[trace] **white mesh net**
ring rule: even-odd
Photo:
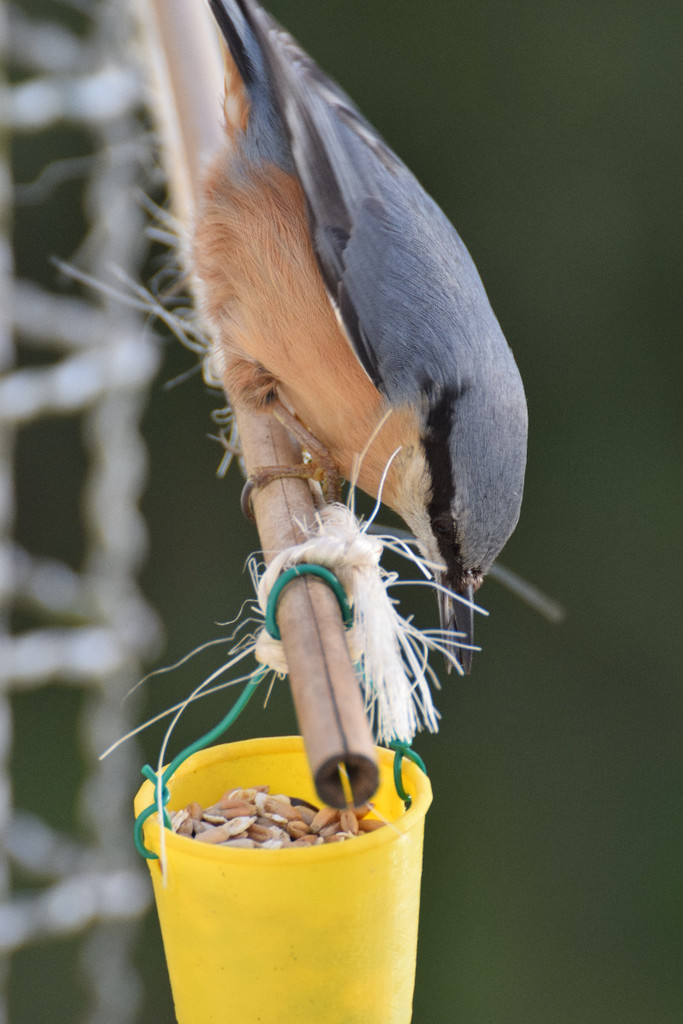
[[[0,645],[0,886],[5,903],[0,910],[0,950],[9,958],[42,939],[81,935],[79,963],[88,1008],[83,1021],[120,1024],[138,1019],[139,989],[131,957],[134,926],[150,901],[146,872],[131,847],[131,794],[135,786],[136,756],[99,763],[98,754],[135,723],[137,704],[122,699],[141,674],[141,661],[160,640],[157,619],[140,592],[136,578],[146,546],[145,528],[138,508],[147,457],[139,423],[159,359],[159,344],[139,313],[108,296],[71,287],[57,293],[58,270],[47,268],[45,280],[55,280],[55,290],[17,276],[12,245],[12,203],[37,208],[48,218],[53,197],[63,181],[78,180],[82,189],[88,231],[73,261],[95,279],[111,280],[112,268],[134,279],[144,255],[144,217],[136,190],[144,185],[143,165],[149,161],[149,144],[139,108],[145,93],[135,55],[134,31],[125,0],[50,5],[51,24],[41,20],[29,2],[11,8],[0,2],[0,42],[5,70],[0,80]],[[64,749],[64,758],[81,759],[86,773],[75,815],[87,841],[77,843],[33,811],[14,805],[11,755],[13,738],[12,702],[17,693],[56,683],[81,691],[80,751]],[[73,421],[82,449],[59,451],[60,460],[85,459],[81,498],[82,555],[76,568],[59,557],[33,552],[16,540],[16,461],[26,432],[56,419]],[[59,134],[63,129],[84,140],[84,151],[49,161],[31,181],[12,183],[11,139],[35,140],[38,150],[44,133]],[[30,488],[48,507],[55,498],[35,479]],[[7,997],[0,1005],[0,1022],[12,1018]],[[60,765],[45,765],[37,752],[37,770],[60,771]],[[21,874],[21,892],[13,891],[12,876]]]

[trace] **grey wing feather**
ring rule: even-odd
[[[346,95],[269,15],[250,0],[239,0],[259,41],[290,141],[295,166],[305,192],[314,247],[324,281],[359,360],[376,387],[394,404],[411,401],[447,383],[451,389],[468,376],[476,355],[471,345],[476,337],[480,358],[482,342],[498,346],[501,333],[470,255],[447,218]]]

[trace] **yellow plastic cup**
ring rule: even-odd
[[[166,885],[159,859],[149,861],[178,1024],[281,1024],[285,1021],[321,1024],[408,1024],[411,1018],[416,956],[424,819],[432,798],[430,780],[407,758],[403,764],[403,784],[414,800],[408,812],[396,792],[393,779],[393,752],[377,747],[381,784],[374,801],[378,814],[389,822],[386,827],[345,842],[308,848],[238,849],[211,846],[165,831]],[[216,801],[226,789],[268,784],[272,793],[284,793],[318,803],[300,736],[258,739],[213,747],[190,756],[169,782],[169,809],[176,810],[197,799],[204,807]],[[161,829],[156,814],[145,823],[143,833],[146,847],[159,855]],[[155,801],[154,786],[147,780],[135,797],[136,816]]]

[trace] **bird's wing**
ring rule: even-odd
[[[356,354],[375,386],[393,402],[411,400],[425,381],[452,380],[466,352],[455,358],[458,338],[467,346],[466,325],[482,299],[492,318],[475,266],[452,226],[405,166],[347,96],[254,0],[236,0],[258,43],[289,138],[296,171],[302,182],[308,208],[311,234],[322,277]],[[446,334],[452,343],[442,352]]]

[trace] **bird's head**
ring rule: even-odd
[[[474,596],[483,579],[516,526],[520,512],[526,460],[527,410],[521,379],[511,356],[501,364],[492,386],[483,388],[474,380],[426,391],[420,442],[407,457],[401,470],[406,485],[401,487],[396,508],[414,532],[425,558],[441,567],[438,574],[441,629],[459,635],[452,646],[465,673],[470,670],[472,660]]]

